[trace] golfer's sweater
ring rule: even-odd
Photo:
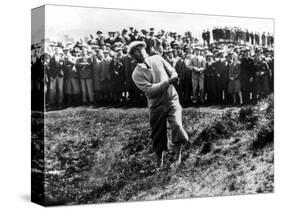
[[[154,55],[145,59],[146,62],[149,67],[144,64],[138,64],[134,70],[132,74],[132,78],[137,87],[144,92],[147,98],[148,102],[148,107],[153,110],[158,109],[165,106],[173,101],[178,101],[178,95],[173,85],[170,85],[168,81],[171,76],[177,76],[175,69],[166,61],[162,57],[158,55]]]

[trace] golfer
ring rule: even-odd
[[[168,121],[172,130],[172,141],[175,146],[175,161],[174,165],[177,167],[181,162],[181,155],[182,145],[188,141],[188,136],[182,125],[182,109],[179,102],[179,98],[174,85],[178,84],[179,79],[175,70],[172,66],[159,55],[148,56],[145,50],[146,46],[145,42],[139,41],[134,41],[129,45],[128,52],[138,63],[132,74],[132,78],[137,87],[144,92],[147,98],[150,111],[150,116],[151,136],[153,143],[153,149],[156,154],[156,165],[157,171],[163,167],[163,152],[168,149],[167,122]]]

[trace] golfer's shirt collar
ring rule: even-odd
[[[146,70],[151,72],[152,71],[151,66],[151,64],[149,64],[150,62],[151,61],[147,60],[142,63],[138,63],[138,65],[142,70]]]

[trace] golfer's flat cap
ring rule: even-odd
[[[134,41],[130,43],[128,47],[128,52],[131,56],[133,51],[136,47],[141,46],[146,47],[146,43],[142,41]]]

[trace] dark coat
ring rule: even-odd
[[[79,78],[82,79],[92,79],[93,75],[93,72],[91,66],[91,59],[89,58],[79,58],[76,63],[76,68],[78,72]]]
[[[50,60],[49,66],[50,68],[48,74],[47,72],[48,77],[50,77],[54,78],[58,76],[61,77],[63,77],[63,69],[64,61],[60,59],[59,61],[56,61],[54,55]]]

